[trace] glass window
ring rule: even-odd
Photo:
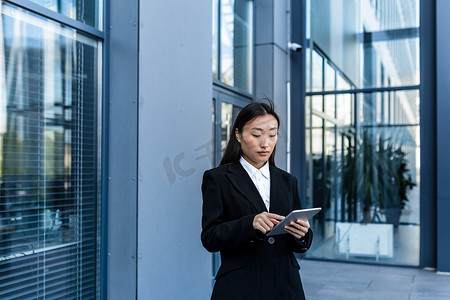
[[[312,77],[311,75],[312,83],[312,91],[322,91],[323,89],[323,60],[322,56],[315,51],[312,51],[312,64],[311,69]]]
[[[311,100],[312,104],[312,109],[313,113],[322,112],[323,112],[323,96],[313,96]]]
[[[29,0],[42,6],[78,21],[96,28],[102,31],[102,6],[103,0]]]
[[[349,81],[339,72],[337,74],[337,90],[349,90],[351,87],[351,85]]]
[[[306,71],[312,82],[312,89],[305,92],[311,109],[306,111],[306,119],[311,121],[312,127],[306,127],[307,146],[306,166],[308,170],[306,202],[309,206],[322,205],[322,215],[311,220],[317,241],[306,254],[310,257],[419,266],[420,232],[420,130],[419,25],[419,0],[394,1],[389,0],[367,1],[328,3],[308,0],[306,6],[308,10],[307,15],[316,16],[309,19],[311,54],[311,63]],[[341,12],[345,15],[330,16],[324,12]],[[323,99],[323,114],[321,110],[319,99]],[[333,93],[335,82],[337,91],[347,91]]]
[[[0,299],[95,298],[99,296],[99,269],[100,141],[99,132],[101,88],[101,42],[10,5],[2,2],[0,21],[0,276]]]
[[[336,72],[335,68],[334,68],[328,63],[325,64],[324,76],[325,74],[324,90],[330,91],[331,90],[335,90],[335,86]]]
[[[220,3],[220,80],[227,85],[235,87],[252,94],[253,76],[252,78],[253,66],[253,1],[247,0],[222,0]]]
[[[306,70],[311,70],[311,66],[310,68],[311,62],[311,50],[310,48],[306,48],[305,51],[305,58]],[[310,72],[305,72],[305,80],[306,92],[311,92],[311,76]]]
[[[325,95],[324,98],[324,111],[329,117],[334,118],[335,118],[336,108],[336,95]]]
[[[228,142],[230,138],[231,130],[231,128],[236,117],[240,109],[232,104],[224,102],[222,102],[221,105],[221,134],[220,138],[221,152],[223,156],[223,154],[226,148]]]
[[[348,126],[353,124],[353,95],[351,94],[340,94],[336,95],[336,100],[337,104],[336,105],[337,109],[336,113],[336,117],[339,125],[343,127]]]

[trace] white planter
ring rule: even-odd
[[[336,250],[338,254],[345,254],[348,260],[349,255],[366,256],[374,256],[377,260],[381,257],[393,258],[393,224],[378,224],[348,223],[336,222]]]

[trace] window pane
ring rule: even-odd
[[[323,96],[312,96],[311,102],[312,112],[315,113],[319,112],[323,112]]]
[[[311,70],[310,70],[312,74],[312,91],[314,92],[323,90],[323,60],[322,56],[317,53],[316,51],[312,51],[312,63]]]
[[[380,41],[366,40],[363,44],[363,54],[364,58],[362,80],[362,87],[381,87],[394,86],[417,85],[420,83],[419,68],[419,38],[403,39]],[[389,85],[386,77],[390,78]],[[382,68],[382,61],[384,66]]]
[[[102,5],[103,1],[99,0],[29,0],[31,1],[66,16],[96,28],[102,30]]]
[[[335,76],[336,72],[334,68],[328,63],[326,63],[325,66],[325,81],[324,90],[328,91],[333,90],[335,90]]]
[[[253,2],[248,0],[221,0],[221,49],[220,53],[221,57],[221,81],[228,85],[236,87],[250,93],[252,92],[253,46]]]
[[[220,140],[222,155],[223,155],[230,137],[231,132],[231,128],[233,125],[233,123],[239,113],[241,109],[241,108],[232,104],[224,102],[222,102],[221,105],[221,135]]]
[[[99,161],[99,115],[101,60],[101,43],[77,32],[16,8],[3,2],[0,18],[0,272],[0,299],[27,298],[95,298],[98,293],[99,247]]]
[[[335,116],[336,110],[336,96],[334,95],[325,95],[324,98],[325,105],[324,107],[324,111],[329,117],[333,118],[337,117]]]
[[[351,88],[351,85],[349,81],[343,77],[343,76],[339,71],[337,74],[337,89],[340,90],[347,90]]]
[[[337,108],[336,116],[338,123],[342,126],[348,126],[353,124],[353,95],[351,94],[338,94],[337,96],[336,94]]]
[[[311,74],[309,71],[310,70],[311,70],[310,64],[311,66],[311,50],[310,48],[306,48],[305,51],[305,58],[306,70],[309,70],[306,72],[305,73],[305,88],[306,92],[311,92]]]

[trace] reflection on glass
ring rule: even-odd
[[[324,75],[325,79],[324,90],[328,91],[330,90],[334,90],[335,88],[335,84],[336,72],[334,68],[328,63],[326,63],[324,72],[325,71]]]
[[[360,112],[362,116],[362,123],[365,125],[370,125],[379,124],[384,125],[389,124],[393,125],[396,124],[419,124],[419,95],[415,89],[410,91],[406,90],[404,91],[399,91],[384,93],[383,92],[377,93],[368,93],[359,95],[358,99],[362,104],[360,107]],[[386,107],[391,107],[387,112]]]
[[[372,21],[373,26],[381,30],[389,30],[411,28],[419,27],[419,10],[418,1],[414,0],[404,0],[400,2],[389,0],[376,0],[374,1],[360,1],[361,12],[365,18],[375,18]]]
[[[311,64],[311,50],[310,48],[306,48],[305,51],[305,58],[306,70],[311,70],[310,66]],[[310,72],[305,72],[305,88],[306,92],[311,92],[311,79]]]
[[[312,145],[311,150],[312,148],[312,153],[318,154],[322,153],[322,137],[321,139],[323,128],[323,119],[315,115],[312,115],[312,125],[313,123],[312,132]]]
[[[227,144],[229,140],[231,132],[231,128],[233,125],[233,123],[237,116],[241,108],[237,107],[232,104],[224,102],[222,102],[221,105],[221,134],[220,141],[222,154],[222,156],[224,152]]]
[[[98,126],[99,85],[101,44],[72,30],[25,12],[3,2],[0,18],[0,109],[1,113],[0,136],[0,279],[2,283],[0,298],[10,299],[17,298],[95,298],[98,292],[96,276],[98,269],[98,222],[97,217],[99,181]],[[79,281],[80,275],[91,279],[87,281]]]
[[[349,81],[339,72],[337,72],[336,82],[337,88],[337,90],[349,90],[351,87],[351,85]]]
[[[29,0],[51,10],[96,28],[102,31],[102,5],[103,1],[99,0],[34,0]]]
[[[335,219],[336,208],[335,202],[332,201],[332,199],[336,198],[337,182],[338,175],[337,171],[336,142],[336,127],[334,123],[329,122],[325,122],[324,141],[324,147],[323,151],[324,165],[323,192],[322,207],[324,207],[324,215],[327,220]],[[324,236],[328,237],[332,237],[334,232],[334,228],[325,222],[326,226],[324,228]]]
[[[312,79],[312,91],[322,91],[323,89],[323,58],[316,51],[312,51],[312,63],[311,67]]]
[[[317,48],[344,73],[357,88],[363,88],[416,85],[420,84],[419,67],[419,1],[413,0],[396,1],[388,0],[378,0],[376,1],[358,1],[354,2],[342,1],[338,3],[334,1],[327,2],[311,1],[310,12],[314,17],[310,19],[310,24],[311,31],[310,44]],[[340,16],[329,17],[336,12],[341,12]],[[312,72],[316,71],[314,65]],[[373,6],[371,2],[378,4]]]
[[[334,95],[325,95],[324,98],[325,105],[324,106],[324,111],[328,117],[335,118],[336,106],[336,96]]]
[[[416,85],[420,84],[419,65],[419,37],[396,40],[364,42],[364,54],[367,58],[364,62],[364,80],[363,87]],[[377,70],[372,61],[376,59],[383,61],[384,67],[384,72],[381,72],[382,69]],[[378,78],[375,76],[378,70]]]
[[[243,0],[221,0],[221,24],[220,59],[221,63],[220,67],[221,73],[220,80],[228,85],[236,87],[250,93],[252,92],[253,44],[253,1]]]
[[[323,97],[321,96],[312,96],[311,100],[312,104],[312,112],[323,112]]]
[[[351,94],[340,94],[336,95],[336,102],[337,102],[336,106],[337,110],[336,112],[336,116],[338,123],[342,126],[348,126],[353,124],[353,95]]]

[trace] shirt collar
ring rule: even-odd
[[[241,156],[240,161],[241,164],[250,176],[252,178],[259,170],[263,176],[267,179],[270,179],[270,172],[269,165],[268,161],[264,166],[259,169],[256,168],[247,161]]]

